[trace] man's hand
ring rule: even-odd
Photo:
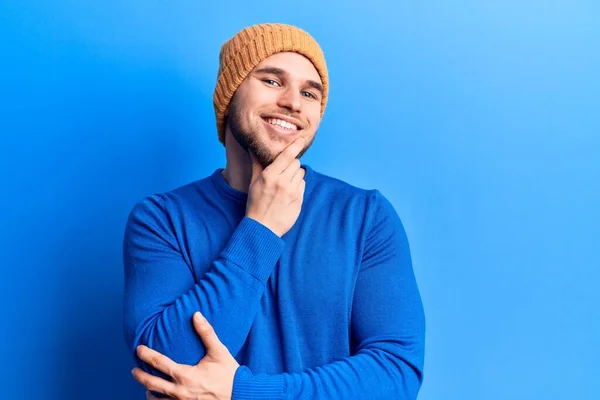
[[[220,341],[211,325],[200,313],[196,312],[193,319],[193,324],[204,344],[206,349],[206,355],[197,365],[193,366],[182,364],[178,364],[162,354],[143,345],[137,346],[137,354],[141,360],[171,377],[173,382],[149,374],[138,368],[133,368],[132,373],[135,379],[150,391],[158,392],[179,400],[218,399],[231,399],[232,395],[234,375],[239,365],[227,349]],[[147,393],[147,400],[156,398]]]
[[[301,168],[301,164],[297,157],[304,148],[305,139],[300,137],[282,151],[277,157],[272,164],[265,168],[255,159],[254,155],[250,153],[252,160],[252,175],[246,209],[246,216],[263,224],[280,237],[289,231],[298,219],[302,206],[305,187],[305,170]]]

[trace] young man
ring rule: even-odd
[[[226,167],[202,179],[166,193],[149,196],[134,207],[127,224],[124,243],[125,282],[124,321],[126,341],[138,361],[133,376],[150,391],[179,399],[217,398],[230,399],[415,399],[422,382],[425,322],[422,304],[412,268],[408,242],[401,222],[390,202],[377,190],[363,190],[322,174],[299,162],[300,156],[311,146],[327,103],[328,77],[324,56],[317,42],[306,32],[290,25],[264,24],[245,28],[222,46],[214,103],[219,138],[226,148]]]

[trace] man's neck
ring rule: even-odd
[[[233,168],[230,168],[229,163],[227,166],[221,173],[226,182],[233,188],[239,191],[244,193],[248,193],[251,177],[251,168],[249,175],[242,171],[237,173],[232,171]]]

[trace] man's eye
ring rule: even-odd
[[[309,98],[316,99],[316,96],[309,92],[304,91],[303,93],[302,91],[303,95],[304,95]]]
[[[278,85],[279,85],[277,81],[270,79],[265,79],[262,81],[268,84],[273,86]]]

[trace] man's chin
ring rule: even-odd
[[[246,151],[250,159],[252,159],[251,154],[255,160],[264,168],[265,168],[271,164],[275,157],[273,156],[271,152],[266,152],[264,148],[259,149],[250,147]]]
[[[261,142],[259,147],[255,148],[256,152],[253,154],[260,153],[261,161],[271,164],[285,149],[289,144],[277,141],[271,141]]]
[[[290,144],[280,140],[270,137],[265,131],[266,136],[254,141],[250,139],[253,136],[257,138],[261,137],[255,133],[254,135],[234,135],[235,139],[242,148],[245,151],[249,154],[252,153],[258,162],[265,168],[270,165],[285,148]]]

